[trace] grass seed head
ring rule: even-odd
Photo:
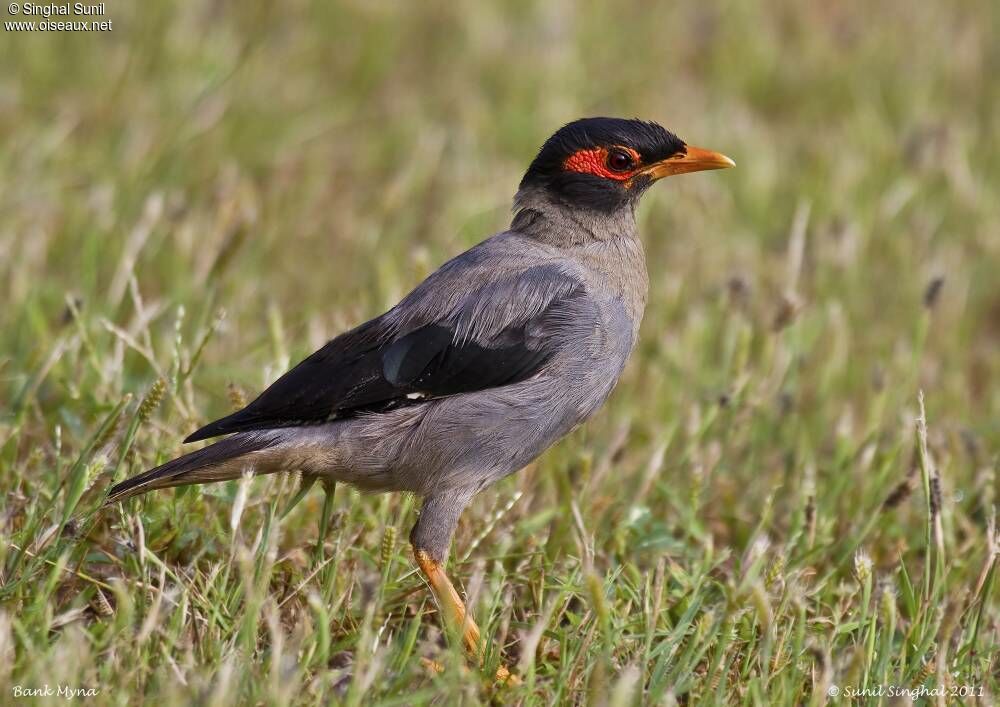
[[[158,378],[151,387],[140,405],[138,412],[138,418],[141,424],[147,422],[162,400],[166,390],[166,381],[162,378]]]
[[[854,574],[859,584],[863,585],[871,578],[873,563],[869,555],[863,549],[859,549],[854,556]]]
[[[381,544],[380,561],[380,569],[385,569],[389,564],[392,558],[397,536],[397,527],[389,525],[384,530]]]
[[[930,487],[931,491],[930,496],[931,517],[937,517],[940,513],[942,505],[942,497],[940,476],[935,473],[930,480]]]

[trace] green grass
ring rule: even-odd
[[[1000,448],[1000,59],[995,2],[751,3],[327,3],[109,2],[110,34],[4,33],[0,52],[0,493],[0,702],[19,687],[97,688],[95,703],[228,704],[674,703],[823,704],[830,688],[981,689],[985,705],[1000,693],[996,505]],[[653,284],[639,347],[605,410],[529,468],[482,494],[461,520],[449,565],[487,635],[503,647],[480,672],[446,639],[405,542],[417,508],[416,499],[337,490],[328,532],[320,539],[322,493],[317,486],[283,518],[298,481],[288,475],[156,494],[92,517],[108,484],[174,456],[184,435],[251,395],[328,338],[392,305],[436,265],[508,223],[509,197],[534,150],[559,124],[592,113],[659,119],[689,141],[733,156],[737,170],[669,179],[651,192],[640,212]],[[523,687],[495,689],[486,677],[501,658],[521,675]]]

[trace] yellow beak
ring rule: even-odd
[[[699,171],[729,168],[735,166],[735,161],[720,153],[688,145],[684,151],[651,165],[640,173],[648,175],[654,180],[673,175]]]

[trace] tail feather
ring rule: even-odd
[[[239,478],[246,468],[252,468],[258,473],[268,473],[280,470],[272,455],[258,454],[279,445],[283,438],[278,432],[272,431],[237,434],[198,450],[189,453],[123,481],[111,488],[105,502],[105,506],[154,490],[189,484],[221,481]]]

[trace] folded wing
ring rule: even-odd
[[[561,344],[553,334],[576,298],[586,296],[583,286],[554,263],[518,269],[485,270],[475,257],[446,264],[391,311],[335,338],[289,371],[244,409],[209,424],[187,437],[188,442],[235,432],[308,424],[351,417],[362,413],[379,412],[435,398],[512,384],[537,374]]]

